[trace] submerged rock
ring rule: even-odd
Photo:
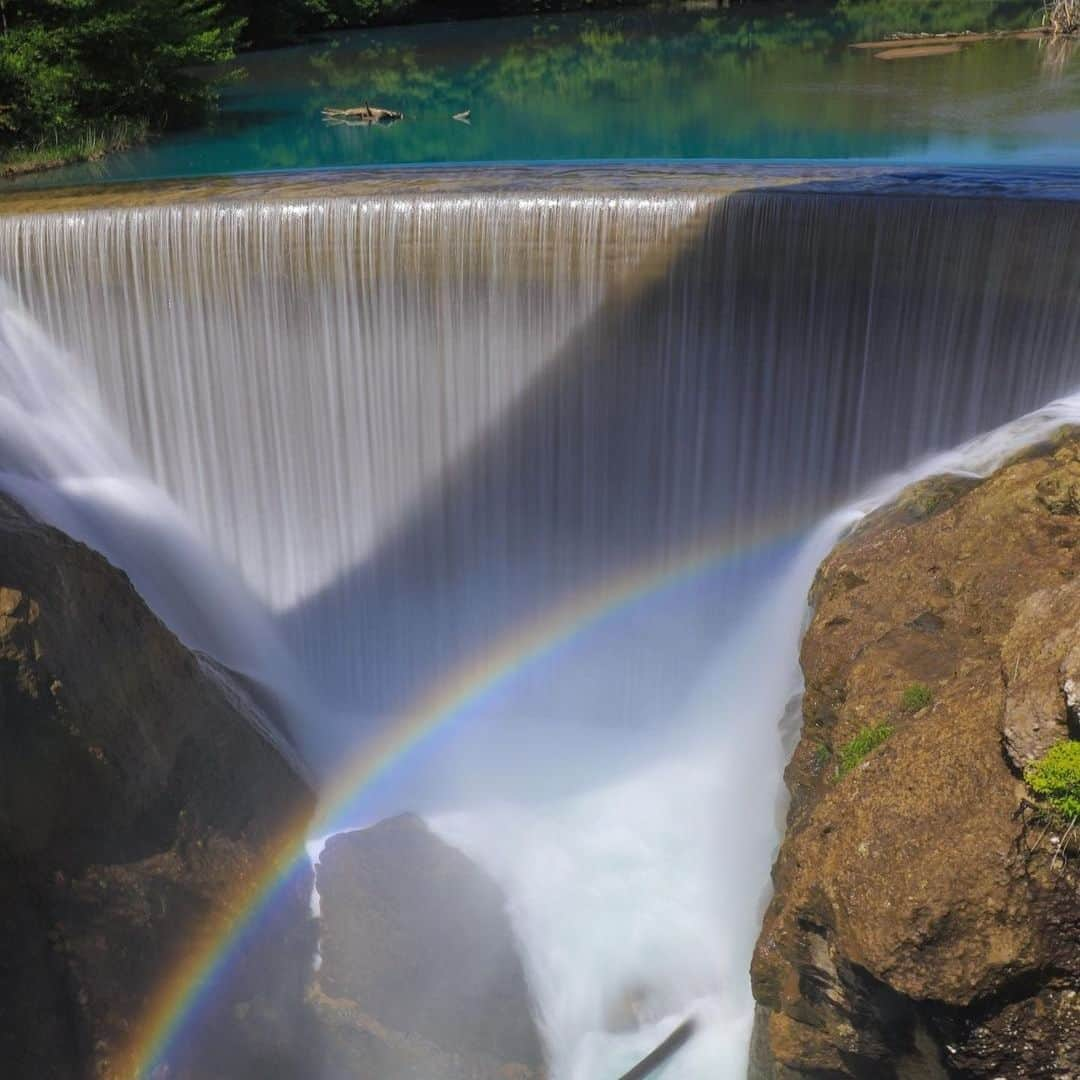
[[[753,1050],[752,1077],[1073,1077],[1080,1061],[1080,873],[1073,861],[1060,866],[1023,811],[1022,766],[1070,733],[1080,672],[1080,520],[1073,510],[1080,441],[1072,432],[1056,444],[1017,458],[979,485],[935,483],[868,518],[822,565],[811,597],[816,609],[801,651],[806,683],[802,735],[785,776],[792,796],[787,833],[774,869],[775,890],[753,958],[752,979],[759,1007]],[[841,777],[836,760],[860,733],[885,723],[892,733]]]
[[[465,856],[433,835],[419,818],[404,814],[368,829],[336,835],[327,842],[316,869],[322,924],[320,947],[322,962],[312,996],[327,1040],[327,1074],[335,1080],[350,1076],[409,1078],[420,1080],[528,1080],[542,1076],[542,1052],[531,1014],[529,996],[502,895],[496,885]]]
[[[123,574],[98,555],[0,497],[0,1058],[5,1076],[35,1078],[113,1075],[148,994],[190,949],[194,931],[225,901],[234,883],[250,872],[280,826],[311,807],[312,795],[295,768],[255,730],[219,671],[185,648],[148,609]],[[307,910],[307,885],[303,880],[269,917],[273,934],[248,953],[220,989],[220,1007],[183,1063],[173,1063],[169,1079],[304,1075],[312,1050],[303,994],[315,938]]]

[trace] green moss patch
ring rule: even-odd
[[[1051,810],[1069,820],[1080,816],[1080,741],[1068,740],[1057,744],[1049,749],[1045,755],[1025,770],[1024,777],[1031,790]]]
[[[933,693],[928,685],[921,683],[913,683],[904,689],[901,700],[901,707],[904,712],[913,714],[920,711],[930,705],[933,699]]]
[[[840,748],[837,757],[837,776],[841,777],[847,774],[890,737],[894,729],[887,722],[864,728]]]

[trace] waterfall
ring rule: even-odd
[[[804,521],[869,478],[925,450],[948,445],[1068,391],[1077,318],[1077,215],[1070,203],[771,191],[711,199],[701,192],[623,195],[611,193],[417,195],[183,205],[8,216],[0,220],[0,272],[51,336],[70,349],[138,460],[187,513],[202,535],[272,608],[319,692],[358,725],[395,711],[415,688],[541,606],[600,574],[669,557],[718,530],[742,539]]]
[[[695,550],[715,553],[701,572],[612,612],[563,651],[512,677],[437,753],[419,757],[351,809],[357,823],[396,809],[422,809],[506,884],[558,1080],[615,1075],[692,1007],[712,1018],[676,1076],[737,1075],[745,1053],[748,960],[774,842],[783,754],[777,723],[798,683],[794,660],[809,576],[850,515],[828,516],[877,479],[1038,408],[1080,383],[1080,207],[1071,203],[817,186],[726,195],[601,192],[413,194],[119,208],[0,216],[0,276],[13,290],[0,343],[0,403],[24,400],[29,371],[43,382],[19,445],[0,437],[0,468],[10,491],[38,482],[37,512],[60,519],[72,492],[120,472],[138,487],[121,516],[99,501],[85,537],[128,570],[164,618],[177,590],[151,592],[162,564],[180,581],[193,570],[159,551],[198,551],[199,612],[184,623],[196,643],[253,677],[295,665],[287,680],[298,746],[323,771],[454,666],[581,589],[630,573],[662,581]],[[61,465],[28,467],[27,445],[46,420],[65,448]],[[216,583],[232,577],[218,604],[251,616],[212,635]],[[643,1001],[639,1029],[618,1031],[619,997]],[[1071,412],[1066,409],[1004,438],[1007,446]],[[104,455],[79,453],[82,444],[113,447]],[[260,643],[237,651],[236,634]]]
[[[110,415],[156,480],[181,502],[201,530],[270,605],[292,607],[371,554],[419,497],[532,379],[578,323],[595,309],[610,282],[693,216],[701,200],[697,197],[544,199],[473,196],[311,200],[297,203],[217,203],[8,217],[0,221],[0,271],[52,336],[83,359]]]
[[[146,601],[188,645],[237,675],[253,680],[257,699],[263,691],[272,694],[280,730],[267,724],[257,708],[249,716],[303,774],[308,770],[292,744],[292,720],[302,712],[297,688],[304,682],[278,630],[261,604],[227,566],[203,543],[183,512],[168,495],[152,482],[104,417],[91,388],[80,380],[71,356],[60,350],[0,283],[0,490],[16,498],[27,510],[102,553],[127,572]],[[222,674],[211,663],[210,674]]]

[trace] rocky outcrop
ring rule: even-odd
[[[542,1056],[522,970],[500,889],[465,856],[433,835],[419,818],[405,814],[364,830],[336,835],[325,846],[316,869],[321,908],[321,965],[312,997],[325,1034],[328,1076],[334,1079],[356,1076],[419,1080],[538,1080],[542,1073]]]
[[[774,869],[775,890],[754,955],[752,975],[758,1010],[752,1077],[837,1077],[1075,1077],[1080,1063],[1080,877],[1075,862],[1053,858],[1053,841],[1024,809],[1023,765],[1071,732],[1080,680],[1080,439],[1072,432],[1013,461],[983,482],[947,477],[913,488],[842,541],[821,567],[810,598],[815,611],[801,650],[806,683],[802,735],[785,776],[791,796],[787,833]],[[837,763],[852,739],[869,729],[884,730],[888,737],[841,776]]]
[[[87,548],[35,520],[0,496],[0,1058],[5,1076],[44,1079],[111,1075],[149,991],[190,947],[192,931],[217,909],[235,881],[250,872],[280,825],[310,805],[311,794],[295,768],[257,732],[225,674],[183,647],[143,603],[124,575]],[[221,990],[221,1003],[185,1062],[174,1062],[169,1078],[309,1075],[311,1049],[303,995],[315,943],[304,883],[273,912],[265,941],[245,955]]]

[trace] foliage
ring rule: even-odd
[[[568,10],[642,6],[645,0],[271,0],[224,0],[226,11],[244,21],[243,43],[256,47],[265,47],[296,42],[303,34],[320,31],[424,21],[476,18],[493,16],[538,14]]]
[[[933,699],[933,693],[928,685],[921,683],[913,683],[904,689],[901,699],[901,707],[904,712],[915,713],[930,705]]]
[[[1080,32],[1080,0],[1044,0],[1043,23],[1055,34],[1075,34]]]
[[[838,755],[837,776],[842,777],[856,767],[863,759],[887,740],[893,732],[893,728],[886,722],[861,729],[854,737],[840,748]]]
[[[366,25],[375,22],[397,22],[409,19],[415,14],[418,6],[417,0],[327,0],[330,17],[335,24],[350,26]],[[498,5],[487,5],[493,7]]]
[[[145,121],[122,119],[102,127],[86,127],[75,137],[62,141],[44,139],[32,146],[21,148],[14,156],[0,155],[0,174],[7,180],[28,172],[84,161],[97,161],[111,153],[131,148],[145,140],[149,131]]]
[[[240,45],[263,47],[285,44],[295,41],[306,31],[322,28],[330,23],[330,13],[326,0],[277,0],[270,2],[263,0],[222,0],[226,13],[240,24]]]
[[[1051,747],[1044,756],[1025,770],[1025,779],[1030,788],[1051,809],[1067,820],[1080,817],[1080,741],[1066,740]]]
[[[222,0],[226,15],[242,23],[241,45],[259,48],[276,46],[296,42],[305,34],[324,30],[367,26],[372,24],[408,21],[417,13],[418,0],[273,0]]]
[[[870,40],[900,33],[941,33],[1000,30],[1037,26],[1041,15],[1041,0],[837,0],[836,13],[849,22],[858,32],[857,40]]]
[[[122,121],[157,124],[190,122],[202,117],[212,99],[211,85],[191,73],[190,67],[224,60],[231,56],[239,24],[226,18],[220,4],[203,0],[6,0],[2,9],[6,30],[0,38],[0,141],[29,147],[45,140],[56,143],[81,138],[88,127],[110,127]]]

